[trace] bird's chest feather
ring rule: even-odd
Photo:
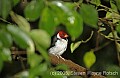
[[[66,39],[67,40],[63,39],[59,39],[59,41],[58,39],[56,43],[55,41],[55,46],[49,49],[49,53],[57,55],[62,55],[66,49],[67,47],[68,40]]]
[[[67,48],[67,44],[68,40],[60,39],[61,40],[57,40],[57,42],[55,44],[57,48],[63,50]]]

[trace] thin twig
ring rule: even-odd
[[[27,52],[25,51],[12,51],[11,54],[15,55],[19,55],[17,54],[22,55],[27,54]]]
[[[101,5],[98,6],[105,8],[106,10],[107,8],[109,12],[113,12],[117,14],[119,14],[119,13],[112,9],[106,6],[101,4]]]
[[[107,13],[107,10],[105,9],[99,9],[96,11],[106,11]]]
[[[100,46],[93,49],[95,53],[97,51],[98,51],[102,49],[111,43],[111,41],[109,42],[107,42]]]
[[[113,12],[117,14],[119,14],[119,13],[112,9],[106,6],[101,4],[99,5],[96,4],[91,2],[90,0],[90,3],[96,5],[98,8],[99,6],[104,8],[105,10],[103,11]]]
[[[23,61],[24,61],[21,56],[17,57],[19,58],[21,65],[22,69],[25,70],[25,66]]]
[[[0,20],[6,23],[10,24],[12,23],[2,18],[0,18]]]
[[[104,33],[99,32],[99,34],[109,40],[114,41],[114,39],[110,38],[110,37],[103,34]],[[117,42],[120,42],[120,39],[116,39]]]
[[[94,31],[92,31],[89,38],[88,38],[84,41],[85,40],[81,40],[81,43],[86,43],[92,38]]]

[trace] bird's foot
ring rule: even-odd
[[[58,55],[55,55],[59,58],[58,59],[60,58],[64,60],[65,62],[65,60],[62,56]]]
[[[64,60],[65,62],[65,59],[64,58],[60,56],[60,58]]]

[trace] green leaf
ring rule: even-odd
[[[77,48],[78,48],[81,43],[81,41],[79,41],[75,43],[71,43],[70,50],[71,48],[71,53],[73,53],[73,51]]]
[[[67,18],[71,16],[71,12],[69,8],[62,3],[64,2],[58,1],[52,1],[51,6],[51,8],[55,11],[57,16],[59,17],[57,18],[61,21],[60,22],[64,24],[65,23],[69,21]],[[64,17],[64,18],[63,19],[63,17]]]
[[[1,57],[3,61],[11,61],[12,60],[11,55],[11,51],[7,48],[4,48],[0,49],[0,57]]]
[[[115,5],[115,1],[114,0],[110,0],[110,4],[113,11],[114,10],[116,12],[118,12],[117,6]]]
[[[39,28],[43,29],[44,30],[50,34],[52,36],[55,32],[55,30],[56,24],[54,20],[55,18],[53,13],[50,8],[46,7],[45,8],[44,10],[43,10],[41,18],[39,22]]]
[[[82,34],[83,28],[83,21],[80,15],[76,12],[73,12],[75,11],[71,9],[75,6],[73,4],[69,4],[63,3],[60,1],[53,1],[52,3],[52,7],[50,7],[54,10],[52,11],[55,11],[57,16],[58,16],[58,18],[62,24],[63,23],[65,25],[66,25],[68,32],[72,37],[73,41],[76,37],[77,38]],[[74,31],[79,31],[77,33]]]
[[[70,9],[71,10],[75,10],[75,7],[78,5],[73,3],[64,2],[64,5]]]
[[[72,12],[74,13],[70,16],[69,16],[65,18],[69,20],[63,24],[67,25],[66,26],[67,30],[71,36],[73,41],[76,37],[77,38],[82,34],[83,30],[83,20],[80,15],[76,12]],[[76,31],[77,31],[77,32],[76,33]]]
[[[0,12],[1,10],[1,15],[3,19],[6,19],[9,13],[12,8],[12,1],[10,0],[0,0],[1,3],[0,8],[1,6]]]
[[[35,54],[31,54],[28,59],[29,59],[28,62],[29,63],[31,68],[38,66],[40,63],[40,61],[41,63],[43,59],[42,56]]]
[[[94,28],[98,28],[97,24],[98,20],[98,12],[97,11],[93,6],[85,4],[82,4],[81,8],[80,9],[80,13],[82,16],[85,23]]]
[[[59,64],[54,68],[57,70],[68,70],[68,66],[64,64]]]
[[[14,6],[18,4],[20,1],[21,0],[13,0],[13,2]]]
[[[35,29],[30,32],[31,36],[35,43],[36,43],[41,47],[47,49],[50,45],[50,40],[51,42],[50,38],[51,39],[48,33],[43,30],[39,29]]]
[[[23,72],[18,72],[20,73],[15,74],[13,78],[28,78],[29,76],[29,72],[27,71],[21,71]]]
[[[114,24],[119,22],[120,15],[119,14],[118,9],[116,5],[115,0],[110,0],[110,3],[111,7],[110,12],[107,12],[106,17],[107,18],[113,19],[113,22]]]
[[[101,3],[101,1],[100,0],[91,0],[90,2],[97,5],[98,7]]]
[[[36,45],[37,50],[38,50],[45,59],[47,62],[49,60],[48,55],[46,49],[48,49],[49,45],[50,47],[51,39],[48,33],[43,30],[39,29],[35,29],[30,32],[32,38]]]
[[[101,32],[106,30],[106,28],[104,27],[99,27],[99,31]]]
[[[17,45],[21,48],[26,49],[32,42],[31,38],[23,31],[19,28],[16,26],[12,25],[9,25],[8,24],[7,29],[11,34],[13,38],[13,39]]]
[[[29,78],[34,78],[43,74],[47,71],[47,64],[45,63],[44,63],[40,64],[40,65],[30,69],[30,71],[29,69],[30,73]]]
[[[23,17],[19,15],[18,15],[11,11],[10,14],[12,18],[18,25],[21,29],[27,32],[31,31],[30,30],[30,25],[28,21]]]
[[[112,18],[112,13],[111,12],[107,12],[106,17],[107,18]]]
[[[6,27],[8,25],[2,22],[0,24],[0,30],[3,31],[1,30],[6,31]]]
[[[0,40],[0,48],[4,47],[3,46],[3,44]]]
[[[110,32],[107,37],[112,38],[114,39],[113,34],[112,32]],[[116,39],[120,39],[116,31],[114,31],[114,33]]]
[[[119,54],[120,52],[120,43],[117,42],[117,47]]]
[[[93,50],[90,51],[85,53],[84,57],[83,58],[84,63],[87,68],[89,68],[95,63],[96,59],[96,57],[93,51]]]
[[[24,14],[26,18],[30,21],[34,21],[39,18],[44,7],[44,0],[32,0],[26,7],[24,11]]]
[[[59,5],[63,6],[61,5],[64,5],[59,1],[52,1],[50,5],[49,3],[49,5],[52,11],[55,18],[56,25],[57,24],[58,24],[62,22],[63,20],[62,21],[64,14],[62,10]]]
[[[63,24],[67,22],[69,22],[68,17],[72,16],[71,10],[67,6],[65,6],[65,4],[62,3],[61,1],[53,1],[52,4],[56,6],[59,7],[57,8],[59,10],[60,13],[59,13],[58,17],[59,16],[59,18],[60,20]],[[58,8],[59,8],[59,9]],[[64,17],[64,18],[63,17]]]
[[[0,31],[0,41],[4,47],[10,47],[12,44],[12,38],[10,34],[5,31]]]
[[[36,44],[36,47],[37,49],[47,62],[49,61],[48,53],[46,49],[45,49],[40,46],[38,45],[40,44]]]
[[[115,24],[120,21],[120,19],[119,21],[120,15],[118,13],[112,12],[107,12],[106,17],[106,18],[111,19],[112,19],[114,24]]]
[[[118,9],[120,12],[120,0],[114,0],[116,3]]]

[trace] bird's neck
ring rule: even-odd
[[[58,39],[56,43],[57,46],[61,45],[64,46],[62,45],[67,46],[68,40],[69,39]]]

